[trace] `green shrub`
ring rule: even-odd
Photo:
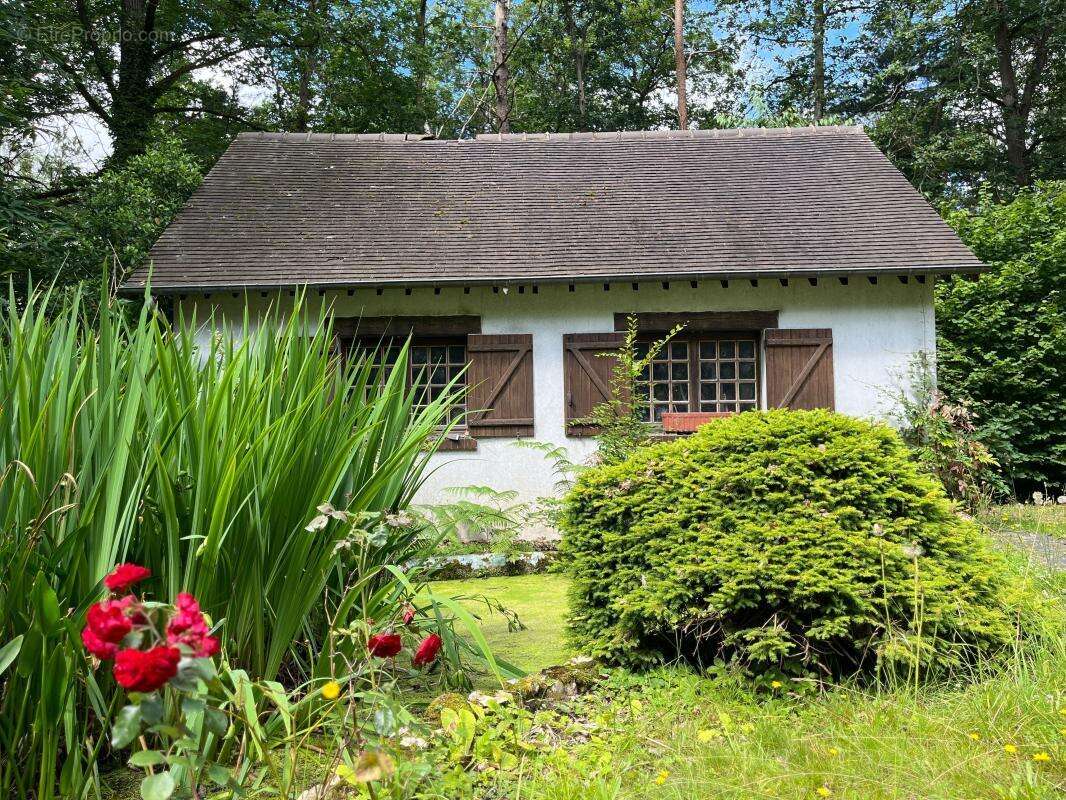
[[[952,277],[936,286],[940,388],[954,401],[965,401],[976,415],[979,438],[990,443],[1007,476],[1023,482],[1018,491],[1022,496],[1045,483],[1058,487],[1066,485],[1066,329],[1066,181],[1044,183],[1004,205],[986,197],[974,211],[954,211],[946,218],[977,255],[994,269],[975,281]]]
[[[939,484],[920,470],[892,429],[826,411],[747,412],[706,426],[691,437],[647,448],[622,463],[584,471],[567,499],[562,550],[573,578],[570,629],[576,644],[590,654],[624,666],[645,666],[680,656],[703,662],[720,657],[733,658],[759,671],[836,676],[858,672],[913,675],[939,673],[995,653],[1011,643],[1015,628],[999,558],[987,549],[976,526],[958,517]]]

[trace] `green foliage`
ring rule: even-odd
[[[967,406],[946,402],[936,388],[932,357],[922,350],[912,360],[908,370],[906,385],[894,398],[900,425],[900,434],[921,464],[939,479],[949,497],[959,501],[972,513],[984,510],[995,496],[1008,494],[1008,488],[995,471],[998,464],[984,443],[977,438],[971,414]]]
[[[1066,319],[1066,182],[1045,183],[1003,205],[986,196],[974,211],[953,211],[946,217],[962,238],[993,270],[972,281],[954,277],[939,284],[936,295],[938,332],[940,387],[948,397],[965,401],[975,413],[979,437],[989,443],[1009,478],[1059,487],[1066,485]]]
[[[102,265],[108,265],[117,281],[127,271],[142,263],[155,239],[201,182],[202,165],[172,139],[163,139],[145,153],[130,158],[122,167],[102,173],[83,189],[79,203],[51,207],[37,203],[25,204],[24,214],[9,227],[9,239],[0,235],[0,256],[3,273],[26,273],[39,283],[57,280],[63,285],[98,278]],[[16,196],[6,198],[9,204],[21,203]],[[17,281],[16,289],[23,290],[27,287]]]
[[[191,322],[172,328],[146,305],[131,323],[118,303],[103,295],[95,320],[84,316],[76,292],[51,318],[43,313],[50,298],[33,296],[22,311],[10,301],[0,331],[0,529],[0,647],[23,638],[0,686],[0,794],[77,797],[94,777],[89,767],[105,750],[100,728],[115,710],[116,694],[107,675],[93,671],[78,638],[86,607],[98,597],[100,580],[117,563],[129,559],[149,566],[168,596],[190,590],[222,627],[223,650],[231,661],[267,681],[281,674],[292,681],[330,672],[341,650],[323,647],[331,624],[370,617],[384,620],[399,598],[414,591],[387,568],[415,556],[423,544],[418,531],[385,523],[381,517],[406,505],[420,481],[452,394],[415,411],[416,391],[403,387],[404,357],[379,392],[365,392],[373,376],[370,361],[336,362],[329,326],[299,305],[288,320],[269,315],[258,328],[237,329],[203,340]],[[309,525],[323,502],[347,509],[374,533],[360,539],[349,525]]]
[[[876,0],[868,5],[855,49],[860,53],[853,76],[858,90],[850,101],[855,110],[873,114],[872,137],[916,187],[930,195],[972,201],[984,186],[1003,196],[1038,179],[1064,179],[1063,122],[1066,118],[1065,61],[1060,57],[1066,42],[1066,16],[1062,0],[1015,0],[1009,3],[953,2],[946,0]],[[987,76],[988,80],[974,80],[975,75]]]
[[[588,417],[575,421],[581,425],[593,426],[598,430],[596,460],[599,464],[612,464],[620,462],[650,442],[654,431],[645,419],[648,400],[648,373],[651,363],[683,326],[677,326],[664,337],[645,346],[638,344],[638,330],[636,316],[630,315],[627,319],[627,327],[622,345],[609,355],[616,360],[609,383],[610,398],[596,406]]]
[[[573,579],[570,628],[576,643],[592,654],[622,665],[645,666],[680,656],[708,663],[723,656],[758,670],[821,677],[856,673],[914,676],[940,673],[1000,652],[1014,640],[1015,624],[1000,561],[989,552],[975,526],[957,517],[938,484],[919,469],[896,434],[887,428],[829,412],[780,411],[743,413],[707,426],[691,437],[643,449],[620,464],[591,469],[581,476],[569,498],[562,549]]]

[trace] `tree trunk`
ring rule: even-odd
[[[113,140],[113,151],[108,165],[120,165],[130,157],[144,152],[149,143],[156,99],[151,89],[151,76],[154,18],[142,0],[124,0],[120,17],[119,63],[107,124]]]
[[[812,57],[813,61],[812,76],[813,117],[816,124],[821,121],[825,113],[826,88],[825,83],[825,35],[826,21],[825,0],[813,0],[812,41]]]
[[[508,34],[509,0],[496,0],[495,6],[493,82],[495,91],[495,113],[498,132],[503,133],[510,133],[510,113],[508,51]]]
[[[1026,139],[1029,112],[1029,108],[1020,95],[1017,76],[1013,61],[1011,28],[1003,3],[997,2],[995,6],[997,14],[995,38],[1000,86],[1000,105],[1007,155],[1013,179],[1018,186],[1025,187],[1032,183],[1030,159]]]
[[[576,89],[577,121],[577,130],[582,131],[587,129],[587,103],[584,73],[586,55],[583,37],[579,38],[579,34],[573,9],[572,0],[563,0],[562,8],[567,34],[571,42],[571,50],[573,59]]]
[[[427,133],[431,133],[429,105],[426,95],[427,67],[427,26],[428,0],[420,0],[417,22],[417,51],[415,64],[416,100],[419,114],[422,118],[423,130]]]
[[[683,130],[688,128],[686,88],[687,76],[687,62],[684,41],[684,0],[674,0],[674,49],[677,84],[677,104],[679,123],[679,128]]]
[[[293,131],[298,132],[306,132],[309,128],[311,96],[311,83],[316,67],[317,55],[320,31],[318,27],[319,23],[317,16],[317,0],[309,0],[308,7],[308,16],[311,30],[308,36],[311,40],[305,50],[299,54],[299,79],[297,105],[295,111],[293,121]]]

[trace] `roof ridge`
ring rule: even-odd
[[[504,142],[513,141],[602,141],[719,138],[741,138],[747,136],[773,136],[814,135],[832,133],[865,133],[863,125],[835,125],[815,126],[806,126],[718,128],[681,130],[667,129],[644,131],[565,132],[493,133],[478,134],[475,140],[482,141]]]
[[[473,139],[438,139],[427,133],[337,133],[271,132],[265,131],[240,133],[237,138],[264,141],[306,142],[377,142],[384,143],[433,141],[468,144],[478,142],[522,142],[643,141],[758,137],[773,138],[833,134],[861,134],[865,132],[862,125],[826,125],[818,126],[689,129],[685,130],[668,129],[639,131],[551,132],[494,133],[480,133]]]

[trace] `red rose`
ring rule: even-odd
[[[414,619],[416,612],[413,606],[409,604],[406,604],[402,612],[402,622],[406,625],[410,624]]]
[[[402,641],[399,634],[391,633],[384,633],[371,636],[368,641],[367,646],[371,655],[381,658],[389,658],[394,656],[399,653],[402,647]]]
[[[112,573],[105,577],[104,584],[108,590],[117,593],[124,591],[134,584],[148,578],[151,574],[149,569],[130,563],[125,563],[116,567]]]
[[[219,652],[219,643],[217,639],[208,635],[208,627],[198,604],[194,597],[187,593],[179,593],[175,604],[179,612],[171,618],[166,630],[167,642],[172,646],[184,645],[190,649],[196,657],[211,657]]]
[[[133,624],[126,612],[131,608],[134,598],[130,597],[117,601],[103,601],[89,607],[86,618],[86,626],[82,632],[82,641],[87,650],[99,659],[113,658],[118,649],[117,645],[131,632]]]
[[[116,656],[113,671],[116,681],[127,690],[139,692],[151,692],[161,687],[177,674],[177,669],[181,654],[177,648],[158,646],[146,651],[127,649],[118,652]]]
[[[420,644],[412,660],[413,665],[417,667],[432,663],[437,657],[442,644],[442,639],[438,634],[434,633],[426,637]]]
[[[114,657],[118,650],[118,645],[104,641],[95,634],[90,627],[85,627],[82,631],[81,636],[83,644],[92,655],[101,660],[106,660]]]

